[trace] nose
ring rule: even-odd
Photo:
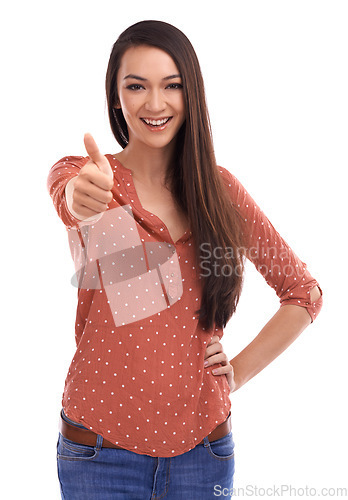
[[[145,109],[148,111],[156,112],[160,112],[164,110],[166,105],[160,90],[154,89],[153,89],[148,93],[145,105]]]

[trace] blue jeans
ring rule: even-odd
[[[103,437],[98,434],[96,446],[81,445],[65,438],[59,433],[57,445],[57,456],[58,474],[62,499],[69,500],[185,500],[208,500],[218,498],[232,497],[234,467],[234,443],[231,430],[227,435],[210,443],[206,436],[203,443],[180,455],[173,457],[156,457],[138,454],[125,449],[102,448]],[[74,422],[64,415],[67,421],[79,427],[84,427]]]

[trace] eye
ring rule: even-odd
[[[173,83],[169,85],[168,84],[167,88],[174,89],[182,89],[183,87],[183,85],[179,83]]]
[[[132,85],[128,85],[126,88],[130,90],[141,90],[139,89],[143,88],[143,86],[139,84],[130,84]]]

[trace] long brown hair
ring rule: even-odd
[[[144,45],[152,46],[162,49],[170,55],[179,69],[182,78],[186,115],[185,121],[177,134],[175,152],[167,172],[166,181],[170,178],[172,194],[187,215],[196,249],[196,261],[197,269],[201,268],[201,249],[209,249],[209,258],[204,260],[204,270],[215,270],[200,275],[203,280],[201,306],[195,313],[199,315],[199,320],[204,329],[210,331],[214,326],[224,328],[236,309],[243,285],[244,267],[242,221],[238,211],[231,201],[225,187],[215,159],[210,121],[206,103],[203,79],[197,56],[188,38],[177,28],[165,22],[152,20],[139,22],[129,27],[119,36],[112,49],[106,75],[106,92],[109,118],[112,131],[118,143],[125,149],[129,139],[127,125],[121,109],[114,109],[118,100],[117,89],[117,75],[122,56],[129,47]],[[218,246],[219,252],[213,252]],[[230,270],[227,274],[225,268]]]

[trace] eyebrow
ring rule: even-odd
[[[147,81],[147,79],[134,74],[129,74],[123,78],[125,79],[124,80],[131,78],[136,79],[142,81]],[[174,75],[167,76],[162,79],[163,80],[168,80],[176,78],[181,78],[181,75],[179,74],[172,74]]]

